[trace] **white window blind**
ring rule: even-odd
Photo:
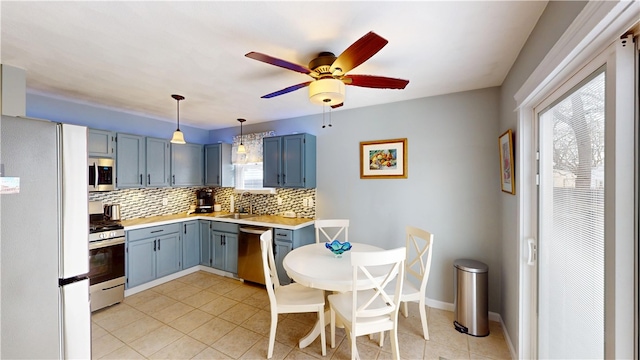
[[[605,72],[601,69],[584,80],[549,107],[539,114],[540,134],[540,229],[538,270],[539,274],[538,357],[542,359],[579,359],[604,358],[604,177],[605,155],[604,151],[605,131]]]
[[[258,190],[263,189],[263,137],[276,136],[275,131],[268,131],[259,133],[243,134],[242,138],[242,142],[246,149],[246,154],[237,154],[237,148],[241,141],[240,135],[234,137],[232,147],[232,162],[235,167],[235,188],[246,190]]]

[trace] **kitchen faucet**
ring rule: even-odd
[[[240,203],[241,203],[243,198],[245,194],[247,194],[251,195],[252,194],[248,191],[243,191],[240,196],[238,203],[238,212],[242,212],[243,208],[240,207]],[[249,210],[249,214],[253,214],[253,197],[250,196],[250,203]]]

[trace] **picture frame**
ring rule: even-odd
[[[501,189],[503,192],[515,195],[515,184],[514,159],[513,137],[511,129],[509,129],[499,136],[498,143],[499,141],[500,167],[500,173]]]
[[[408,176],[408,163],[407,138],[396,139],[369,141],[360,142],[360,179],[406,179]]]

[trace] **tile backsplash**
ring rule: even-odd
[[[154,216],[177,214],[187,212],[190,206],[196,204],[196,191],[203,187],[189,187],[185,188],[161,188],[127,189],[103,192],[89,192],[89,201],[100,201],[104,204],[120,204],[121,210],[121,219],[126,220]],[[280,214],[285,211],[294,211],[298,217],[315,218],[315,205],[316,193],[315,189],[276,189],[276,194],[245,194],[240,202],[240,194],[234,192],[234,188],[214,188],[217,201],[221,206],[223,211],[230,211],[230,195],[235,196],[235,208],[242,207],[247,208],[252,201],[255,214]],[[304,199],[311,199],[313,206],[304,206]],[[163,205],[163,199],[167,199],[167,206]],[[277,205],[279,197],[282,205]]]

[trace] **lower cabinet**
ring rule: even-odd
[[[157,226],[136,230],[126,231],[127,245],[127,288],[131,288],[178,271],[182,269],[182,253],[180,228],[180,224],[169,224],[171,225]]]
[[[292,282],[287,274],[283,266],[283,259],[289,252],[295,248],[315,242],[315,234],[313,226],[308,226],[304,228],[295,230],[280,229],[276,228],[274,230],[274,258],[278,275],[281,285],[286,285]]]
[[[201,238],[200,249],[200,264],[215,268],[235,274],[237,273],[238,241],[238,224],[203,220],[199,222]]]
[[[200,264],[200,232],[199,221],[195,220],[193,221],[189,221],[182,223],[183,230],[182,237],[182,254],[183,270]]]

